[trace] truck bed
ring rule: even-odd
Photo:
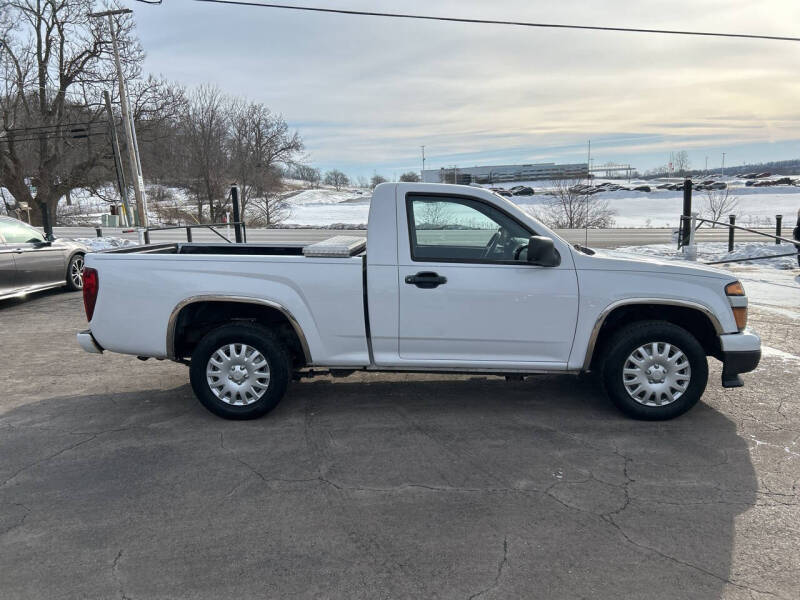
[[[364,253],[344,257],[333,255],[303,256],[304,244],[233,244],[223,243],[174,243],[129,247],[94,253],[87,256],[87,266],[97,270],[100,282],[97,306],[90,325],[98,342],[109,351],[160,358],[169,356],[166,334],[177,310],[190,302],[250,301],[285,307],[307,334],[307,341],[313,362],[329,365],[367,365],[369,361],[365,330],[363,286]]]
[[[304,244],[244,244],[222,243],[163,243],[143,246],[131,246],[115,249],[106,250],[105,253],[116,254],[179,254],[186,255],[190,254],[233,255],[289,256],[302,256]]]

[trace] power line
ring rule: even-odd
[[[737,33],[731,33],[641,28],[635,28],[548,23],[502,20],[436,16],[405,13],[390,13],[301,6],[254,2],[243,0],[194,0],[200,2],[267,8],[358,16],[381,17],[385,18],[408,19],[476,24],[484,24],[525,27],[584,30],[615,32],[645,33],[713,37],[739,38],[762,40],[800,42],[800,37],[779,36]]]
[[[85,134],[92,131],[92,125],[70,125],[51,130],[35,129],[29,129],[25,128],[1,130],[0,131],[4,136],[13,137],[18,140],[20,136],[26,137],[33,136],[53,136],[76,135]],[[95,123],[99,127],[104,127],[105,123]]]
[[[20,137],[12,136],[0,137],[0,143],[5,142],[19,142],[63,139],[82,139],[99,135],[106,135],[107,131],[95,131],[93,132],[85,131],[71,133],[59,134],[55,132],[51,133],[46,133],[35,135],[28,137]]]
[[[84,122],[78,122],[57,124],[34,126],[29,126],[16,128],[4,129],[1,131],[10,133],[15,132],[23,132],[53,129],[62,129],[72,127],[77,127],[91,125],[100,122],[98,121],[88,121]]]

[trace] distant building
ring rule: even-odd
[[[465,167],[455,167],[425,170],[423,172],[423,181],[430,183],[455,183],[467,185],[472,183],[487,184],[520,181],[569,178],[587,178],[587,163],[562,164],[550,163],[541,163],[539,164],[504,165]]]

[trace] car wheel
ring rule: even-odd
[[[268,328],[255,324],[237,324],[218,327],[204,336],[193,351],[191,359],[190,378],[195,395],[206,408],[215,414],[227,419],[253,419],[263,416],[277,405],[285,393],[290,375],[289,360],[283,344]]]
[[[67,286],[70,291],[79,291],[83,289],[84,254],[76,254],[71,257],[68,265],[67,274]]]
[[[704,392],[708,377],[708,366],[705,351],[696,338],[686,330],[671,323],[660,321],[647,321],[629,325],[615,333],[605,348],[602,372],[605,388],[612,402],[625,414],[634,418],[648,420],[667,420],[683,414],[696,404]]]

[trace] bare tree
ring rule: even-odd
[[[326,174],[324,181],[326,185],[332,185],[338,192],[343,187],[347,186],[350,182],[348,176],[344,173],[336,169],[328,171]]]
[[[678,152],[674,154],[673,161],[673,166],[674,172],[680,176],[686,176],[690,168],[691,164],[690,163],[689,156],[687,151],[683,150]]]
[[[225,148],[229,126],[228,117],[229,103],[218,87],[206,85],[202,85],[191,95],[187,111],[184,117],[184,128],[186,133],[189,163],[189,171],[193,181],[190,187],[196,197],[198,210],[198,219],[201,223],[204,219],[204,205],[208,207],[210,222],[218,222],[225,212],[229,203],[227,184],[228,159]]]
[[[144,80],[133,81],[129,86],[128,91],[131,102],[131,110],[136,125],[138,142],[143,171],[147,176],[148,180],[165,184],[180,185],[185,183],[189,166],[188,153],[188,146],[185,133],[182,129],[183,119],[188,109],[188,103],[184,86],[151,76]],[[130,180],[126,172],[126,181]]]
[[[108,165],[106,140],[96,136],[105,134],[104,125],[98,130],[105,116],[100,102],[102,89],[111,87],[115,79],[107,21],[89,18],[94,3],[90,0],[52,0],[40,1],[0,0],[0,122],[6,131],[0,138],[0,185],[7,188],[17,203],[28,202],[33,222],[41,223],[43,206],[55,217],[58,200],[72,190],[102,176]],[[129,16],[120,16],[116,22],[125,78],[138,77],[143,54],[133,34],[133,22]]]
[[[287,124],[281,116],[272,114],[266,106],[260,103],[251,103],[237,102],[231,106],[230,156],[231,162],[231,175],[240,186],[242,215],[246,213],[249,202],[254,197],[266,198],[277,193],[281,182],[280,167],[288,166],[303,149],[303,144],[297,132],[290,132]],[[271,220],[267,218],[267,224],[272,224]]]
[[[400,175],[399,180],[401,182],[420,182],[420,177],[418,173],[414,171],[409,171]]]
[[[387,179],[381,175],[377,174],[375,174],[371,179],[370,183],[370,187],[373,189],[378,186],[378,185],[387,181]]]
[[[447,202],[431,201],[425,201],[422,205],[421,215],[419,215],[420,229],[441,229],[453,220],[450,214],[450,210],[451,204]]]
[[[667,164],[665,164],[645,171],[645,175],[649,176],[658,177],[666,177],[669,173],[669,168]]]
[[[711,189],[706,191],[706,200],[700,215],[713,221],[720,221],[726,214],[737,214],[738,202],[738,198],[734,195],[730,195],[730,190],[728,188],[721,190],[715,190]],[[716,225],[713,223],[711,225],[713,229]]]
[[[250,221],[253,225],[270,227],[280,223],[291,215],[291,207],[281,195],[283,188],[281,173],[276,167],[272,167],[265,175],[272,180],[264,183],[261,192],[250,199]]]
[[[600,198],[593,198],[584,182],[579,179],[559,179],[554,181],[555,186],[548,194],[543,201],[542,209],[535,212],[536,216],[549,226],[555,228],[573,229],[594,228],[607,228],[613,226],[615,212],[610,209],[608,201]]]
[[[293,166],[293,173],[296,178],[306,182],[313,188],[318,188],[322,178],[319,169],[306,165],[298,164]]]

